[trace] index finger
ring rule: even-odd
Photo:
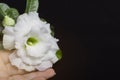
[[[52,77],[56,74],[54,70],[52,69],[48,69],[48,70],[40,72],[34,72],[24,75],[25,78],[30,79],[41,78],[48,79]]]

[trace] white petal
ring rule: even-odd
[[[29,72],[32,71],[36,70],[35,69],[34,66],[26,65],[28,64],[21,63],[21,66],[18,68],[23,69]]]
[[[35,58],[28,56],[23,56],[25,57],[21,57],[22,61],[26,64],[33,66],[37,65],[42,63],[41,58]]]
[[[17,66],[15,67],[20,67],[20,65],[22,62],[22,60],[21,59],[17,57],[16,53],[15,52],[11,54],[10,53],[9,59],[12,65]]]
[[[34,57],[43,57],[47,52],[50,46],[47,44],[42,42],[38,42],[40,43],[32,46],[28,46],[26,47],[27,55]]]
[[[28,38],[27,36],[23,37],[24,36],[21,36],[17,35],[19,36],[15,35],[15,47],[16,49],[20,49],[25,48],[25,44]]]
[[[17,55],[17,56],[21,57],[25,57],[26,56],[26,52],[24,48],[20,48],[22,49],[18,49],[16,53]]]
[[[14,27],[8,27],[10,26],[6,27],[5,27],[3,31],[2,30],[3,34],[10,35],[14,35]]]
[[[48,23],[43,26],[46,28],[48,34],[49,32],[51,34],[50,24],[48,24]]]
[[[20,21],[16,23],[15,28],[16,35],[21,35],[22,36],[26,35],[30,32],[31,28],[30,24],[25,22],[24,20],[22,21]]]
[[[36,66],[36,69],[40,71],[43,71],[47,69],[52,67],[53,64],[49,61],[45,61],[43,62],[38,66]]]
[[[9,50],[14,49],[14,44],[15,46],[14,40],[14,36],[8,35],[4,35],[3,38],[3,44],[4,48]]]
[[[52,63],[55,63],[59,60],[55,54],[54,57],[51,59]]]
[[[52,63],[56,63],[58,60],[58,59],[56,55],[56,50],[52,50],[48,52],[42,59],[42,61],[46,60],[50,60]]]
[[[35,70],[34,66],[31,66],[26,64],[22,62],[21,58],[17,57],[16,53],[15,52],[13,53],[9,56],[9,59],[12,65],[16,66],[17,68],[26,70],[27,71],[34,71]]]
[[[48,24],[44,24],[40,25],[43,27],[40,27],[40,31],[43,33],[47,33],[51,34],[50,24],[46,23]]]

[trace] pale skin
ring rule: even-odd
[[[27,72],[23,70],[18,69],[14,66],[13,66],[10,64],[8,56],[10,55],[12,51],[0,50],[0,80],[46,80],[54,76],[55,74],[54,70],[51,68],[46,70],[42,72],[39,71]]]

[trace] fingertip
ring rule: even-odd
[[[46,71],[47,76],[45,78],[47,79],[52,77],[56,75],[55,70],[51,68],[47,70]]]
[[[48,71],[48,73],[50,73],[54,75],[56,75],[56,73],[54,69],[50,68]]]
[[[33,79],[34,80],[47,80],[44,78],[40,78],[42,77],[38,78],[40,77]]]

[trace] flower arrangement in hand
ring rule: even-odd
[[[51,29],[50,24],[40,18],[38,13],[37,12],[39,4],[38,0],[27,0],[26,9],[24,14],[19,15],[19,12],[14,8],[10,8],[8,5],[4,3],[0,3],[0,22],[1,26],[0,26],[2,30],[1,30],[3,38],[2,43],[4,49],[9,50],[13,50],[13,53],[10,54],[9,59],[12,65],[15,66],[20,69],[24,69],[26,71],[32,71],[36,70],[43,71],[53,66],[54,63],[61,59],[62,55],[61,51],[57,43],[59,40],[55,38],[52,34],[53,32]]]

